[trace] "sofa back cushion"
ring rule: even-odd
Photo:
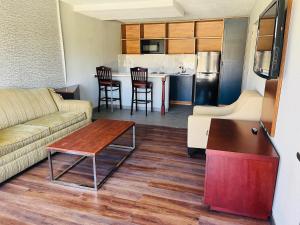
[[[48,89],[45,88],[33,89],[3,88],[5,89],[0,89],[0,129],[9,127],[40,117],[56,112],[58,109]]]

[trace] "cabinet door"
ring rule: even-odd
[[[221,151],[210,151],[208,148],[206,161],[205,192],[204,200],[206,204],[210,205],[212,209],[256,218],[265,219],[271,214],[273,196],[275,188],[275,184],[278,164],[272,156],[270,159],[262,157],[261,159],[246,156],[232,153],[228,154]]]
[[[183,77],[177,76],[171,76],[170,79],[170,100],[184,103],[190,103],[192,102],[193,86],[193,76],[186,76],[188,77],[181,76]]]
[[[125,40],[124,42],[123,40],[122,48],[123,54],[140,54],[140,41],[138,40]]]
[[[196,37],[213,37],[222,38],[223,36],[224,24],[223,20],[218,20],[214,21],[202,21],[196,22],[196,33],[195,31]]]
[[[195,28],[194,22],[182,22],[180,23],[169,23],[168,26],[168,38],[193,38],[194,36],[194,26]]]
[[[172,40],[168,40],[167,45],[168,50],[168,54],[194,54],[195,52],[195,40],[193,39],[170,39]]]
[[[165,38],[166,36],[166,24],[145,24],[141,27],[143,27],[142,32],[143,35],[141,36],[145,39],[154,39]]]
[[[225,26],[223,46],[222,59],[223,64],[221,68],[220,80],[219,89],[219,104],[230,104],[236,101],[240,95],[241,91],[241,87],[243,71],[244,59],[246,43],[247,36],[248,22],[248,18],[240,18],[238,19],[225,19]]]
[[[124,24],[126,25],[122,25],[122,38],[125,39],[140,39],[140,25],[138,24]]]

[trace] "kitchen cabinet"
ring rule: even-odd
[[[194,38],[194,26],[195,28],[194,22],[181,22],[179,23],[169,23],[168,26],[168,37],[171,38]]]
[[[170,78],[170,103],[173,104],[192,105],[193,93],[194,75],[171,75]]]
[[[167,50],[168,54],[194,54],[195,52],[195,41],[192,39],[170,39],[172,40],[168,40],[167,45]]]
[[[122,25],[121,30],[122,28],[122,39],[132,39],[136,40],[140,39],[140,25],[138,24],[124,24],[126,25]]]
[[[145,39],[157,39],[166,38],[166,24],[162,23],[161,24],[157,23],[158,24],[143,24],[142,26],[141,37]]]
[[[140,46],[140,40],[123,40],[122,43],[122,50],[123,54],[140,54],[141,51]]]
[[[215,20],[186,21],[178,22],[153,23],[135,24],[122,24],[122,54],[141,54],[139,43],[144,40],[158,39],[165,40],[166,48],[166,54],[194,54],[199,51],[222,51],[223,36],[224,30],[224,19],[219,19]]]

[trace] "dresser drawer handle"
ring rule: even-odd
[[[298,151],[296,155],[298,160],[300,161],[300,153]]]

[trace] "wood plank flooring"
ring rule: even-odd
[[[0,186],[0,224],[84,224],[88,225],[99,224],[175,224],[182,225],[189,224],[212,225],[266,225],[270,222],[209,211],[207,206],[203,204],[203,191],[205,168],[205,160],[188,158],[186,152],[186,129],[170,128],[153,126],[137,125],[137,148],[131,156],[107,182],[98,192],[88,191],[50,183],[48,179],[48,164],[47,159],[5,183]],[[69,174],[61,178],[66,180],[70,179],[77,182],[91,182],[91,162],[87,159],[72,170]],[[116,163],[121,153],[115,150],[109,150],[98,157],[97,161],[99,165],[98,172],[100,176]],[[70,162],[76,160],[75,156],[70,157],[64,154],[57,154],[54,158],[56,172],[67,166]],[[126,143],[126,137],[122,141]]]

